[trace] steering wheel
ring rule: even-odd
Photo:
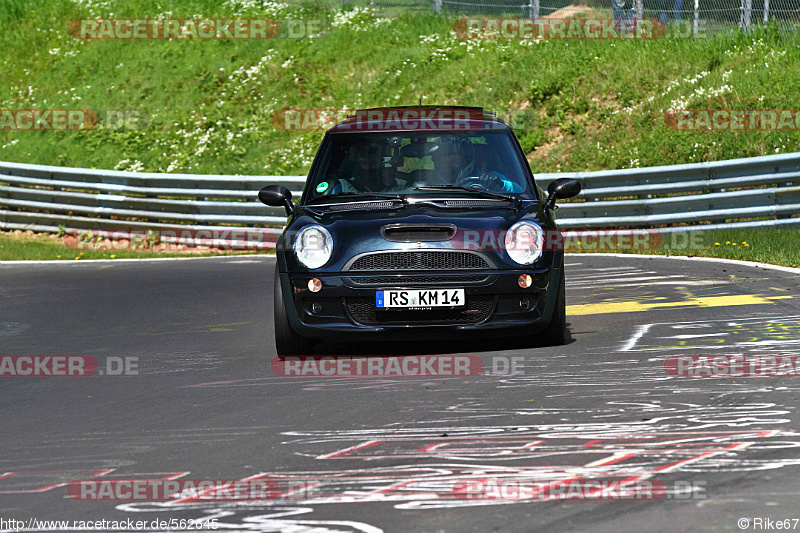
[[[475,176],[465,178],[456,183],[457,185],[478,190],[487,190],[486,186],[481,182],[481,177]]]
[[[503,189],[503,179],[494,172],[485,172],[479,177],[469,177],[460,181],[459,184],[464,187],[487,191],[490,190],[496,190],[498,191]]]

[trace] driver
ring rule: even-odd
[[[481,188],[488,191],[501,192],[521,192],[522,188],[498,172],[492,171],[483,172],[479,175],[475,163],[474,150],[470,141],[465,138],[456,139],[448,138],[431,148],[430,152],[434,163],[434,167],[447,184],[460,186]]]
[[[446,184],[457,184],[464,179],[473,175],[475,167],[472,147],[470,142],[466,139],[462,139],[442,138],[439,143],[430,148],[430,153],[435,169],[442,178]]]

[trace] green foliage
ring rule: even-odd
[[[680,234],[672,234],[665,236],[662,246],[655,250],[645,251],[639,250],[635,252],[662,255],[714,257],[776,264],[796,267],[800,267],[800,229],[748,229],[744,230],[713,230]],[[620,250],[620,253],[630,253],[625,250]]]
[[[544,144],[549,140],[544,130],[540,128],[530,128],[532,129],[523,130],[517,133],[518,139],[523,150],[527,153],[531,152],[536,148]]]
[[[476,105],[502,112],[524,108],[533,118],[515,130],[526,153],[549,142],[551,149],[533,152],[531,166],[535,172],[586,170],[683,163],[798,151],[798,132],[675,131],[666,126],[663,113],[670,109],[796,109],[800,79],[800,48],[795,40],[770,28],[745,35],[735,31],[705,39],[677,39],[654,41],[494,41],[460,40],[451,33],[453,18],[422,12],[404,14],[398,10],[390,20],[365,6],[342,11],[340,2],[288,5],[260,0],[3,0],[0,4],[0,50],[0,109],[46,108],[115,110],[127,113],[126,129],[104,120],[96,130],[76,132],[0,132],[0,160],[138,171],[263,175],[307,173],[323,132],[276,129],[275,113],[284,109],[328,109],[344,114],[360,107],[425,104]],[[110,17],[259,17],[320,19],[329,30],[313,38],[260,41],[79,41],[66,34],[67,20],[85,17]]]

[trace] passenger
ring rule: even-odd
[[[344,177],[337,180],[337,184],[331,190],[332,195],[343,193],[393,192],[404,188],[406,182],[396,177],[396,173],[390,162],[384,156],[385,149],[381,145],[372,143],[355,144],[351,149],[354,153],[353,160],[354,164]]]

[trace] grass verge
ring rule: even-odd
[[[649,250],[601,250],[605,252],[611,252],[674,256],[709,257],[759,262],[800,268],[800,229],[753,229],[751,230],[721,230],[680,233],[671,235],[667,234],[663,237],[663,241],[657,249]],[[567,250],[591,254],[592,250],[571,250]]]
[[[202,257],[232,255],[246,255],[269,254],[275,252],[241,250],[223,251],[212,250],[208,251],[167,252],[150,252],[146,250],[77,250],[67,247],[60,237],[43,234],[16,234],[9,232],[0,234],[0,261],[43,260],[68,260],[72,261],[94,259],[132,259],[178,257]]]

